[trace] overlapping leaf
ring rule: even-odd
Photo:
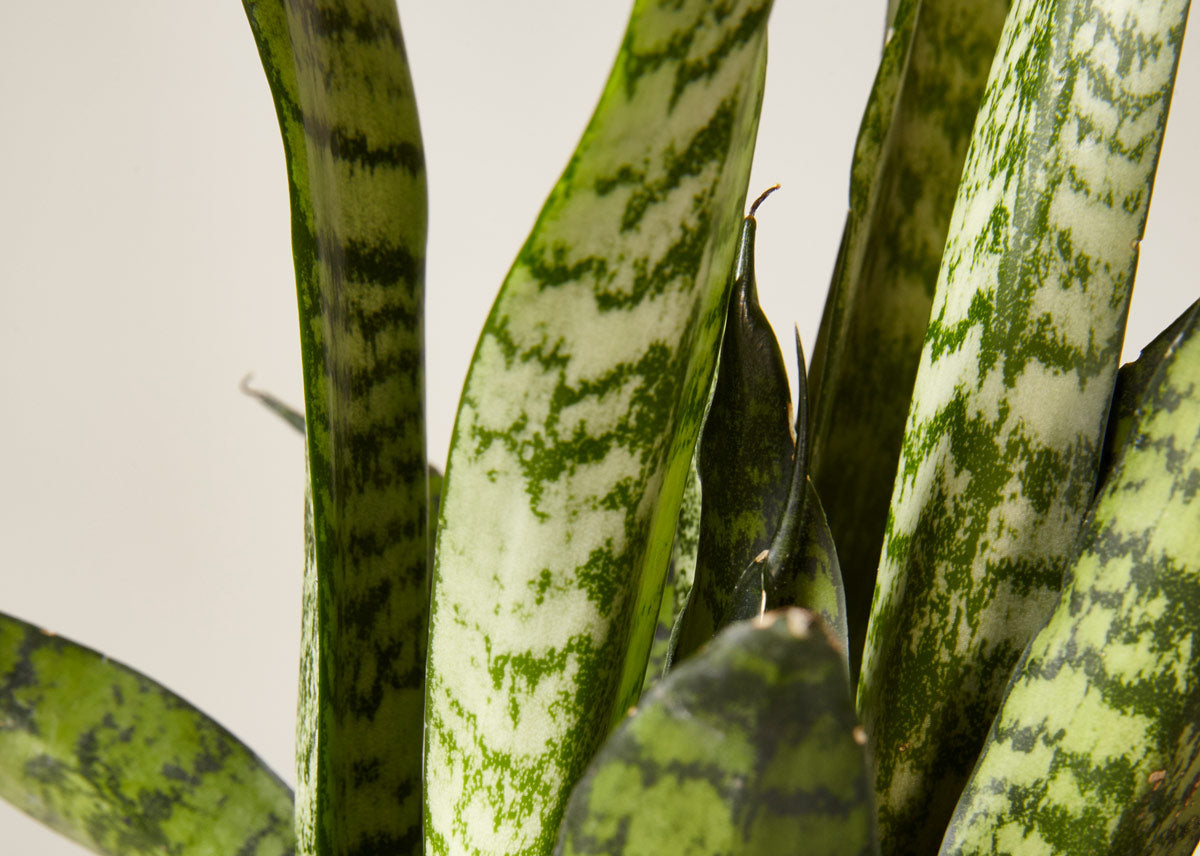
[[[1119,454],[1115,470],[1089,517],[1081,549],[1053,615],[1026,651],[942,847],[942,856],[979,854],[1114,856],[1191,854],[1200,838],[1200,800],[1192,799],[1200,783],[1200,397],[1200,311],[1192,309],[1177,340],[1162,354],[1137,411],[1136,426]]]
[[[776,337],[758,301],[754,270],[754,241],[757,225],[752,212],[742,223],[716,382],[699,445],[699,475],[702,488],[702,507],[694,585],[682,620],[676,657],[686,657],[708,642],[721,628],[743,616],[732,615],[734,593],[744,568],[769,546],[782,517],[791,480],[794,441],[791,432],[791,402],[786,371]],[[755,597],[754,614],[760,606]]]
[[[726,628],[702,653],[682,663],[644,698],[638,710],[613,733],[572,795],[556,853],[565,856],[661,856],[744,856],[799,852],[836,856],[877,854],[870,780],[861,734],[854,717],[842,652],[815,616],[801,609],[789,609]]]
[[[1020,0],[1008,18],[964,169],[905,433],[863,667],[858,705],[872,743],[882,838],[889,853],[929,852],[936,847],[996,710],[1011,669],[1055,601],[1095,484],[1103,432],[1124,330],[1124,321],[1187,10],[1185,0],[1157,3]]]
[[[881,63],[860,128],[852,169],[849,213],[812,363],[812,406],[811,477],[826,510],[845,578],[851,664],[856,675],[873,594],[888,505],[910,397],[956,191],[972,127],[1009,0],[889,0],[888,34]]]
[[[94,651],[0,613],[0,794],[19,808],[97,853],[125,856],[171,853],[180,856],[283,856],[294,852],[292,791],[233,735],[182,699],[145,676]]]
[[[420,764],[428,581],[427,495],[423,413],[422,327],[426,205],[424,163],[413,93],[394,4],[389,0],[244,0],[272,92],[283,137],[290,191],[305,393],[313,561],[307,569],[298,753],[301,847],[305,853],[352,853],[367,847],[397,853],[421,852]]]
[[[426,852],[501,852],[515,855],[549,852],[569,790],[604,735],[636,698],[642,686],[683,487],[710,386],[761,100],[768,1],[658,3],[637,2],[615,67],[582,141],[513,266],[480,338],[460,405],[445,481],[433,595],[426,714]]]

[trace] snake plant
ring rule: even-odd
[[[743,217],[764,85],[771,0],[637,0],[600,102],[501,287],[474,350],[443,479],[425,460],[423,313],[427,211],[425,154],[400,22],[391,0],[243,0],[282,130],[300,321],[305,412],[245,387],[303,433],[307,465],[296,793],[234,736],[167,688],[99,653],[14,617],[0,616],[0,795],[98,854],[410,854],[1190,854],[1200,837],[1200,300],[1127,365],[1119,366],[1128,307],[1189,6],[1188,0],[902,0],[887,3],[887,36],[854,153],[848,215],[817,340],[796,345],[797,390],[789,390],[786,357],[757,298],[754,258],[760,198]]]

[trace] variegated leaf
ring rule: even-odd
[[[290,856],[294,849],[292,791],[232,734],[176,695],[145,676],[94,651],[0,613],[0,795],[34,817],[97,853],[125,856],[171,853],[180,856]]]
[[[1180,337],[1161,359],[1139,408],[1136,426],[1086,524],[1081,550],[1054,613],[1026,650],[976,769],[957,808],[941,852],[945,856],[988,854],[1079,856],[1188,856],[1200,839],[1200,800],[1192,799],[1200,783],[1200,333],[1200,311],[1192,309]]]
[[[1187,10],[1186,0],[1020,0],[1006,23],[964,169],[906,428],[863,665],[858,706],[872,743],[883,842],[890,853],[929,852],[936,847],[997,708],[1008,676],[1025,646],[1050,613],[1093,491],[1130,293]]]
[[[737,619],[731,615],[733,593],[745,566],[769,546],[784,511],[792,475],[794,443],[790,421],[791,401],[786,370],[776,337],[758,301],[754,270],[754,241],[757,226],[753,212],[743,221],[722,343],[716,383],[699,443],[699,474],[702,491],[701,519],[694,586],[683,616],[675,658],[685,658],[708,642],[718,630]]]
[[[1098,482],[1098,491],[1103,486],[1111,472],[1119,451],[1126,446],[1135,423],[1138,409],[1147,386],[1172,345],[1178,337],[1193,310],[1200,302],[1196,302],[1142,349],[1138,359],[1122,366],[1118,372],[1107,424]]]
[[[696,0],[664,5],[642,0],[635,5],[627,34],[595,115],[511,271],[479,340],[458,413],[443,493],[431,622],[426,729],[427,853],[548,853],[570,789],[600,741],[641,690],[684,483],[710,386],[761,100],[768,0],[710,3]]]
[[[661,856],[749,856],[795,852],[839,856],[877,853],[870,781],[861,733],[854,716],[842,653],[813,614],[791,608],[726,628],[708,647],[673,670],[610,737],[572,795],[556,853],[566,856]]]
[[[422,325],[426,203],[424,163],[416,111],[395,5],[386,0],[244,0],[272,92],[284,142],[292,210],[292,232],[300,312],[314,562],[306,574],[298,759],[300,848],[306,854],[358,853],[368,848],[396,853],[421,852],[421,744],[428,588],[427,491],[423,415]]]
[[[858,672],[904,424],[953,205],[971,131],[1009,0],[894,0],[889,3],[887,43],[859,132],[851,176],[850,209],[812,363],[812,429],[810,475],[827,513],[845,581],[851,669]]]

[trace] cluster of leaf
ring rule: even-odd
[[[0,794],[98,853],[452,853],[1191,854],[1200,833],[1200,371],[1200,302],[1118,373],[1124,323],[1187,12],[1187,0],[903,0],[889,5],[889,36],[855,151],[848,222],[807,381],[802,352],[794,422],[782,354],[754,294],[754,215],[741,219],[762,91],[769,0],[639,2],[598,109],[507,278],[483,331],[464,390],[444,486],[425,461],[421,325],[426,195],[419,126],[397,18],[388,0],[244,0],[281,121],[290,186],[306,397],[304,418],[257,394],[305,431],[309,478],[296,796],[237,740],[169,692],[102,656],[14,619],[0,617]]]

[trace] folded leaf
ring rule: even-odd
[[[169,853],[181,856],[281,856],[294,853],[292,791],[230,732],[151,679],[94,651],[0,613],[0,797],[94,852],[116,856]]]
[[[684,612],[675,659],[686,657],[708,642],[723,627],[737,619],[730,614],[732,594],[744,567],[769,546],[785,508],[791,476],[794,443],[791,426],[791,399],[786,370],[775,334],[759,304],[754,272],[754,243],[756,224],[753,212],[743,221],[721,348],[717,379],[699,443],[699,475],[702,488],[701,517],[695,579],[688,604]]]
[[[928,853],[936,848],[1000,702],[1013,666],[1054,605],[1095,485],[1102,439],[1123,336],[1125,318],[1187,10],[1184,0],[1149,4],[1120,0],[1020,0],[1007,20],[966,161],[908,417],[863,665],[858,706],[872,743],[882,838],[889,853]]]
[[[416,110],[396,9],[392,0],[243,0],[275,102],[284,144],[291,202],[304,383],[314,563],[307,571],[304,628],[301,687],[298,757],[300,845],[304,853],[362,852],[363,847],[395,853],[421,852],[421,743],[428,588],[427,490],[423,412],[422,322],[426,210],[425,170]]]
[[[641,856],[722,856],[803,852],[834,856],[877,853],[868,765],[852,707],[842,653],[825,634],[821,621],[803,610],[791,609],[728,627],[702,652],[675,668],[609,738],[572,795],[556,852],[565,856]]]
[[[762,95],[768,0],[740,0],[718,8],[700,0],[663,4],[639,0],[597,111],[513,266],[481,335],[462,396],[447,469],[438,542],[431,625],[426,718],[427,852],[545,853],[551,849],[568,792],[603,737],[636,698],[642,686],[686,475],[710,388]]]
[[[887,42],[858,136],[851,175],[850,208],[812,362],[812,406],[811,477],[827,513],[845,579],[852,673],[857,676],[904,425],[954,201],[972,127],[1010,0],[889,0]]]
[[[1200,331],[1200,310],[1192,309],[1180,336],[1162,357],[1139,410],[1137,424],[1086,524],[1082,547],[1052,617],[1026,650],[976,769],[957,808],[941,854],[1052,854],[1098,856],[1190,854],[1200,838],[1200,801],[1192,798],[1200,784]]]

